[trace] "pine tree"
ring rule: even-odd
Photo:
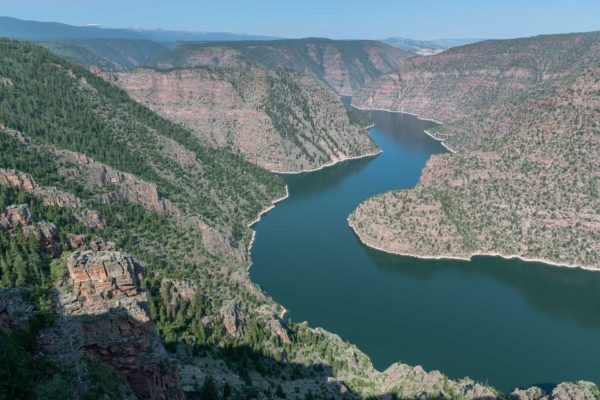
[[[202,387],[199,394],[199,400],[219,400],[219,394],[214,382],[210,375],[205,378],[205,379]]]

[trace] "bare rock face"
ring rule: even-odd
[[[16,140],[20,143],[24,145],[30,145],[32,140],[18,130],[4,128],[3,125],[0,125],[0,130],[4,130],[4,133]]]
[[[199,141],[211,147],[236,149],[246,156],[249,161],[272,171],[293,172],[316,168],[348,158],[375,154],[378,150],[365,129],[351,123],[345,110],[337,97],[310,79],[287,71],[271,71],[259,68],[243,70],[200,68],[159,71],[144,68],[133,71],[107,74],[103,77],[123,88],[137,101],[167,118],[185,125],[191,129]]]
[[[22,227],[27,226],[32,224],[32,216],[27,204],[21,205],[15,205],[7,207],[0,216],[0,229],[4,230],[8,230],[19,226]]]
[[[93,228],[104,229],[106,226],[102,216],[96,211],[85,208],[83,201],[79,198],[71,193],[63,192],[53,187],[44,187],[37,184],[31,175],[20,171],[9,169],[0,168],[0,185],[12,187],[26,192],[42,199],[45,206],[53,206],[61,208],[78,209],[75,216],[82,225]]]
[[[407,59],[414,55],[410,52],[375,41],[359,40],[349,40],[341,42],[315,38],[306,39],[267,41],[230,44],[224,43],[191,43],[178,46],[176,57],[167,56],[156,63],[162,68],[202,66],[246,68],[250,66],[260,65],[272,69],[294,70],[319,82],[341,95],[352,95],[365,85],[381,75],[392,71]]]
[[[51,250],[57,255],[60,251],[60,241],[59,232],[57,228],[54,224],[45,221],[41,221],[33,225],[28,226],[23,229],[23,232],[26,238],[33,236],[39,241],[44,248]]]
[[[267,326],[271,332],[275,335],[284,343],[290,343],[290,341],[287,330],[285,328],[282,323],[280,319],[272,319],[267,322]]]
[[[81,167],[78,173],[82,174],[85,180],[92,185],[99,186],[113,185],[117,187],[117,190],[101,196],[101,201],[108,204],[121,199],[133,204],[138,204],[157,212],[169,212],[174,211],[174,207],[169,200],[162,197],[155,184],[149,183],[131,174],[120,171],[92,159],[83,154],[64,150],[53,149],[54,152],[75,163]]]
[[[74,252],[67,261],[70,280],[70,285],[60,289],[60,301],[66,316],[60,324],[74,326],[71,330],[85,354],[122,375],[127,385],[138,399],[178,399],[182,398],[176,365],[170,360],[155,332],[145,307],[148,298],[139,289],[138,275],[141,271],[141,267],[131,256],[119,251],[98,251],[87,250]],[[45,338],[48,343],[59,342],[58,338],[52,339]]]
[[[38,187],[31,175],[20,172],[15,170],[5,169],[0,169],[0,183],[4,186],[8,186],[23,190],[29,193],[33,193]]]
[[[116,251],[77,251],[70,256],[67,263],[69,274],[73,284],[73,295],[77,297],[77,303],[69,310],[71,314],[83,313],[90,314],[96,314],[104,312],[114,307],[122,299],[121,305],[130,305],[143,322],[148,322],[148,316],[136,307],[137,303],[128,300],[138,294],[138,281],[136,275],[136,267],[139,271],[139,266],[132,258],[124,253]]]
[[[2,85],[8,87],[12,87],[13,85],[13,83],[11,79],[3,77],[0,77],[0,85]]]
[[[109,204],[119,200],[124,200],[130,203],[141,205],[148,209],[158,212],[170,212],[176,210],[169,200],[162,197],[155,184],[146,182],[132,174],[123,172],[115,169],[105,164],[96,161],[84,154],[62,149],[58,149],[50,146],[42,146],[47,150],[77,165],[78,169],[74,171],[70,169],[69,173],[77,176],[81,176],[88,184],[100,187],[110,185],[116,186],[116,191],[110,192],[100,196],[100,200],[105,203]]]
[[[226,329],[229,334],[235,337],[240,337],[242,334],[240,327],[241,316],[240,315],[239,305],[233,300],[227,300],[223,305],[220,310],[220,314],[223,320],[224,325]]]
[[[518,389],[512,392],[511,396],[520,400],[598,400],[600,397],[600,392],[594,383],[583,381],[576,382],[565,382],[561,383],[554,388],[551,393],[547,393],[538,387],[533,387],[526,389]]]
[[[56,253],[60,253],[60,244],[59,231],[55,225],[46,221],[34,222],[31,213],[26,203],[22,205],[15,205],[7,207],[0,215],[0,230],[14,235],[14,229],[18,227],[22,228],[25,238],[34,237],[40,242],[43,247]]]
[[[209,226],[203,222],[199,222],[198,225],[202,235],[202,243],[210,254],[217,256],[223,256],[237,253],[228,236],[216,229]]]
[[[451,381],[438,371],[427,372],[420,366],[413,367],[403,364],[395,363],[383,372],[384,388],[388,391],[400,391],[399,396],[402,398],[451,398],[459,392],[461,397],[472,399],[496,399],[498,394],[486,386],[484,386],[466,378],[459,381]],[[404,382],[398,389],[397,382]]]
[[[112,242],[105,242],[102,238],[96,237],[89,239],[84,235],[78,234],[70,236],[67,242],[67,247],[71,250],[77,250],[84,251],[82,250],[105,251],[113,251],[117,250],[115,244]]]

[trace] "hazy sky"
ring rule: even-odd
[[[26,19],[61,22],[78,25],[94,23],[109,27],[134,27],[205,31],[229,31],[290,37],[317,36],[335,38],[380,38],[399,36],[421,39],[444,38],[504,38],[549,33],[600,30],[600,0],[446,0],[360,0],[195,0],[0,0],[0,15]]]

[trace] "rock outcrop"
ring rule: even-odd
[[[151,183],[146,182],[129,173],[122,172],[104,164],[96,161],[89,157],[83,154],[65,150],[61,150],[52,148],[51,151],[61,157],[77,164],[80,168],[75,171],[71,170],[70,172],[86,180],[90,185],[100,187],[112,185],[116,187],[116,191],[109,192],[100,196],[100,201],[109,204],[115,201],[123,200],[133,204],[139,204],[151,210],[162,213],[167,212],[174,212],[175,208],[169,200],[165,198],[160,194],[156,185]]]
[[[590,382],[582,381],[576,382],[563,382],[556,386],[552,391],[548,393],[538,387],[533,387],[526,389],[517,389],[510,394],[516,399],[521,400],[596,400],[600,398],[600,393],[597,386]]]
[[[33,221],[31,212],[26,203],[21,205],[15,205],[7,207],[0,215],[0,229],[6,231],[18,227],[24,227],[32,224]]]
[[[394,392],[401,398],[456,398],[479,399],[494,399],[498,398],[498,393],[489,387],[475,382],[467,378],[457,381],[451,381],[439,371],[426,372],[421,366],[412,367],[404,364],[395,363],[382,373],[383,385],[383,392]],[[398,382],[403,382],[404,384],[398,386]]]
[[[102,217],[97,211],[91,210],[86,208],[82,200],[73,194],[61,191],[53,187],[44,187],[37,184],[31,175],[17,170],[0,168],[0,185],[12,187],[26,192],[42,199],[44,205],[78,210],[73,214],[83,226],[93,228],[104,229],[106,225]]]
[[[25,147],[34,151],[51,153],[59,159],[70,163],[74,167],[61,169],[59,173],[65,177],[82,179],[89,185],[95,187],[104,187],[111,186],[117,189],[101,195],[98,200],[106,204],[121,200],[134,204],[139,204],[150,210],[158,212],[178,212],[169,200],[163,197],[155,184],[146,182],[132,174],[117,170],[105,164],[98,162],[84,154],[68,150],[60,149],[50,145],[34,143],[28,136],[19,131],[11,129],[0,130],[5,134],[16,140]],[[18,171],[0,170],[0,184],[9,185],[13,187],[22,189],[32,194],[42,197],[47,205],[53,205],[61,207],[77,208],[82,206],[83,201],[75,196],[52,188],[41,188],[30,175]],[[94,221],[95,216],[89,215],[88,217],[82,216],[83,224],[101,224],[101,221]],[[183,150],[182,158],[195,161],[194,157]]]
[[[155,331],[145,306],[147,299],[144,293],[139,290],[138,276],[141,272],[141,265],[128,254],[117,251],[86,251],[75,251],[68,259],[69,280],[61,287],[59,301],[64,313],[58,325],[71,327],[72,339],[77,341],[82,353],[119,373],[138,399],[182,399],[176,364],[170,360]],[[60,339],[48,334],[44,339],[46,343],[59,343]],[[56,330],[55,335],[61,332]]]
[[[242,335],[240,327],[241,316],[240,312],[239,307],[235,300],[227,300],[223,305],[220,310],[220,314],[227,332],[234,337],[238,337]]]
[[[7,232],[14,235],[16,227],[22,228],[23,235],[27,238],[32,236],[36,238],[44,248],[50,250],[56,254],[60,252],[60,244],[59,231],[55,225],[46,221],[34,222],[31,212],[26,204],[21,205],[15,205],[7,207],[0,215],[0,231]]]

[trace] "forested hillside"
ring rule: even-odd
[[[413,56],[413,53],[375,41],[347,40],[333,40],[318,38],[308,38],[293,40],[228,42],[193,43],[183,43],[176,47],[173,51],[157,61],[156,65],[163,68],[196,66],[200,65],[238,67],[259,66],[293,70],[312,77],[340,95],[351,95],[367,84],[383,74],[393,71],[405,60]]]
[[[353,100],[359,106],[381,108],[413,113],[443,123],[429,132],[458,153],[432,157],[424,171],[416,190],[390,193],[368,200],[351,216],[350,223],[367,244],[393,252],[433,257],[441,256],[467,258],[473,254],[496,254],[543,260],[556,264],[600,269],[600,199],[599,194],[600,148],[600,32],[548,35],[513,40],[489,41],[452,49],[436,56],[416,58],[367,88]]]
[[[170,51],[168,47],[149,40],[135,39],[66,39],[59,41],[42,41],[40,44],[56,54],[74,63],[88,67],[96,67],[105,70],[124,70],[136,67],[150,65]]]
[[[0,40],[0,206],[0,366],[0,398],[30,398],[251,399],[353,399],[374,396],[381,398],[495,398],[499,394],[492,388],[467,379],[451,380],[440,373],[396,363],[383,372],[376,371],[365,354],[329,332],[285,319],[283,309],[248,279],[248,247],[253,233],[247,225],[275,199],[286,194],[282,179],[230,152],[204,147],[190,130],[166,120],[131,99],[124,91],[35,44]],[[559,385],[555,391],[597,396],[596,386],[584,382]],[[538,388],[517,393],[524,398],[546,399]]]

